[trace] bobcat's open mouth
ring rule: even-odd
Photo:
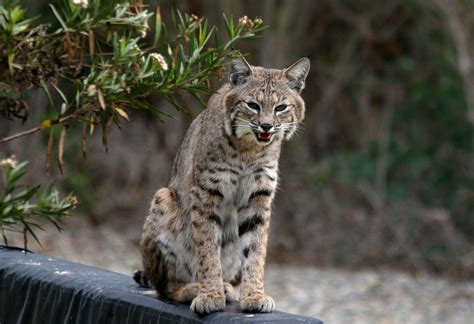
[[[257,140],[260,141],[265,142],[269,142],[271,139],[272,138],[272,134],[268,133],[258,133],[260,132],[256,133]]]

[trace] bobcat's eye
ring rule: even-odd
[[[256,103],[252,102],[248,102],[247,104],[249,108],[258,112],[259,110],[260,112],[260,106]]]
[[[277,112],[281,112],[287,109],[288,106],[286,104],[282,104],[277,106],[273,109]]]

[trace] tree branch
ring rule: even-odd
[[[28,130],[0,139],[0,145],[4,144],[12,140],[25,136],[33,134],[41,130],[50,127],[45,127],[39,126]],[[51,121],[51,127],[55,125],[62,124],[71,119],[75,119],[76,118],[86,110],[86,106],[85,108],[80,109],[69,115],[59,119],[55,121]]]
[[[7,137],[0,139],[0,145],[1,145],[12,140],[28,135],[35,133],[38,131],[39,131],[43,128],[41,127],[36,127],[27,131],[21,132]]]

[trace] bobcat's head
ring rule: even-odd
[[[227,112],[226,132],[238,138],[246,138],[261,145],[267,145],[275,139],[290,139],[295,132],[300,122],[304,119],[305,105],[300,95],[310,68],[310,62],[308,58],[303,58],[284,70],[267,69],[249,65],[242,57],[232,62],[229,78],[231,89],[226,97],[225,104]]]

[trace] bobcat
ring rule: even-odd
[[[309,58],[303,58],[284,70],[267,69],[249,65],[242,57],[231,62],[229,82],[221,87],[210,99],[206,110],[199,114],[190,127],[175,158],[168,187],[158,190],[153,199],[149,214],[144,223],[141,241],[144,271],[135,273],[135,281],[145,285],[149,280],[160,296],[184,303],[191,303],[191,310],[203,314],[222,310],[227,302],[236,300],[236,287],[240,285],[240,306],[242,310],[252,312],[271,312],[274,307],[274,300],[264,293],[264,267],[272,201],[276,190],[278,177],[277,171],[282,140],[291,138],[304,117],[305,105],[300,95],[310,68]]]

